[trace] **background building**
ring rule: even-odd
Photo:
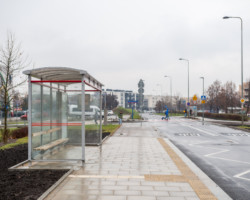
[[[119,102],[118,106],[120,107],[127,108],[131,108],[132,105],[127,102],[130,101],[136,101],[138,98],[138,94],[133,92],[134,91],[128,90],[111,89],[107,89],[103,91],[107,93],[108,94],[112,94],[117,96],[117,101]]]

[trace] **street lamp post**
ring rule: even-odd
[[[181,58],[178,59],[181,60],[187,61],[188,65],[188,102],[190,105],[189,92],[189,60]],[[188,118],[190,116],[189,109],[189,104],[188,107]]]
[[[235,18],[240,20],[241,24],[241,97],[243,100],[243,86],[244,88],[243,83],[243,21],[241,17],[228,16],[224,16],[223,19]],[[243,124],[244,119],[243,114],[243,102],[241,106],[242,110],[242,126]]]
[[[170,100],[171,110],[172,108],[172,77],[170,76],[165,75],[164,77],[171,79],[170,80],[170,96],[171,94]]]
[[[205,104],[203,102],[203,112],[202,125],[204,125],[204,106]],[[203,97],[204,95],[204,77],[200,77],[203,81]]]

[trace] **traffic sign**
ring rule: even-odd
[[[201,100],[206,100],[206,96],[204,95],[202,95],[201,98]]]
[[[139,88],[138,91],[140,93],[144,93],[144,89],[143,88]]]
[[[245,101],[244,97],[243,99],[242,97],[240,100],[241,103],[244,103]]]
[[[207,101],[203,100],[201,102],[202,104],[206,104],[204,103]]]
[[[193,97],[193,101],[197,101],[197,96],[195,94]]]
[[[180,104],[186,104],[186,101],[184,100],[180,102],[182,103]]]
[[[187,105],[190,106],[190,102],[188,102]]]

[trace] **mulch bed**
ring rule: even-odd
[[[4,150],[0,150],[0,200],[33,200],[37,199],[50,187],[65,174],[69,170],[36,170],[14,171],[8,171],[8,168],[17,164],[27,159],[28,155],[27,156],[28,150],[27,144],[23,145],[20,145],[10,149]]]

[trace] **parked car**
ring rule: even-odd
[[[85,110],[85,115],[86,119],[94,119],[96,114],[96,112],[99,117],[100,115],[100,109],[96,106],[90,106],[90,108]],[[71,116],[71,117],[80,119],[82,115],[82,113],[80,109],[79,110],[77,105],[70,105],[69,108],[69,116]],[[104,116],[105,115],[102,115],[102,119]]]
[[[110,116],[110,115],[114,115],[114,112],[112,110],[108,110],[108,111],[107,115]]]
[[[27,120],[28,118],[28,111],[24,111],[24,114],[20,116],[20,119],[23,120]]]

